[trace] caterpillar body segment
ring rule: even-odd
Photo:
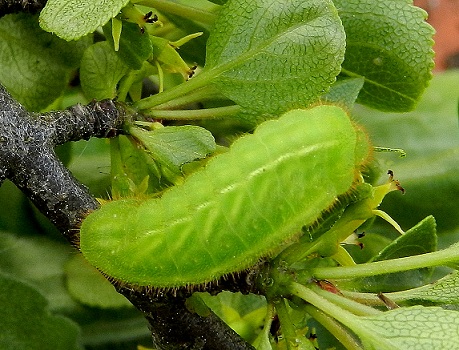
[[[81,250],[89,262],[111,277],[130,284],[159,287],[181,287],[211,282],[225,275],[246,269],[276,250],[300,232],[302,226],[310,224],[317,220],[323,211],[333,205],[337,197],[350,189],[355,177],[356,159],[356,130],[346,113],[338,107],[325,105],[306,110],[293,110],[276,119],[262,123],[252,135],[247,135],[234,142],[229,151],[214,158],[201,170],[188,177],[185,182],[166,191],[162,197],[145,200],[126,199],[109,202],[83,220],[80,234]]]

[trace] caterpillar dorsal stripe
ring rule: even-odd
[[[106,274],[123,282],[142,286],[175,287],[194,285],[213,281],[227,274],[240,271],[253,265],[261,258],[267,256],[298,233],[303,225],[313,224],[324,210],[333,205],[337,197],[351,188],[355,175],[356,131],[347,114],[340,107],[324,105],[305,110],[293,110],[274,120],[267,121],[259,125],[254,132],[235,141],[228,151],[211,159],[205,167],[189,176],[183,183],[167,190],[161,198],[116,200],[108,203],[89,215],[82,223],[80,235],[80,247],[87,260]]]

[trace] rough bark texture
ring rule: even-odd
[[[191,312],[186,308],[185,301],[188,294],[179,292],[175,297],[168,294],[158,295],[152,292],[148,293],[142,290],[124,287],[118,287],[117,290],[133,303],[137,308],[143,312],[150,325],[152,332],[152,338],[155,348],[171,350],[192,349],[212,350],[216,349],[223,350],[247,350],[254,349],[251,345],[246,342],[235,332],[231,329],[220,319],[212,313],[205,317],[203,317]]]
[[[0,85],[0,184],[8,178],[30,198],[40,211],[46,215],[71,243],[78,247],[78,226],[88,212],[97,209],[99,205],[85,186],[78,182],[59,160],[54,151],[55,146],[70,141],[75,141],[92,137],[112,137],[121,132],[123,123],[129,118],[124,107],[111,101],[94,102],[86,106],[76,105],[67,110],[40,115],[29,113]],[[215,315],[203,317],[189,311],[185,305],[187,291],[177,296],[172,293],[158,295],[157,290],[130,288],[115,281],[111,281],[120,293],[126,296],[136,308],[142,311],[150,324],[153,340],[157,349],[201,349],[238,350],[253,349],[250,345],[244,341]],[[253,287],[253,273],[248,272],[237,275],[209,288],[210,291],[228,290],[249,292]]]
[[[0,0],[0,17],[1,17],[7,14],[14,13],[22,12],[35,13],[41,10],[46,4],[47,0]]]
[[[73,229],[77,228],[82,219],[88,212],[97,208],[99,204],[90,194],[85,186],[78,182],[59,160],[54,151],[55,146],[70,141],[88,139],[92,136],[99,137],[104,137],[110,134],[116,135],[117,129],[121,127],[124,118],[112,101],[95,102],[87,106],[77,105],[66,111],[38,115],[29,113],[6,92],[4,88],[0,86],[0,184],[7,177],[30,198],[37,208],[48,217],[59,230],[65,234],[70,241],[75,242],[77,237],[72,237]]]

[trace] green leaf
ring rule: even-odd
[[[434,283],[425,285],[421,287],[405,291],[385,294],[387,297],[397,303],[405,301],[423,302],[427,302],[441,304],[459,304],[459,271],[455,271],[438,280]]]
[[[402,350],[411,349],[452,349],[456,348],[459,341],[459,313],[456,311],[445,310],[438,307],[429,307],[416,306],[412,307],[405,307],[382,313],[380,315],[368,317],[360,317],[364,331],[358,333],[361,338],[366,349],[370,350],[393,350],[398,349]]]
[[[90,191],[94,196],[101,197],[106,197],[110,186],[110,162],[109,151],[110,149],[108,140],[104,139],[92,138],[88,141],[84,141],[74,142],[72,145],[72,160],[68,167],[74,176],[82,183],[89,187]]]
[[[97,310],[97,321],[93,310],[88,308],[82,308],[70,294],[65,283],[67,275],[64,266],[70,256],[75,254],[75,250],[66,242],[58,243],[49,238],[41,237],[21,237],[1,232],[0,237],[0,273],[6,273],[27,282],[39,291],[48,301],[48,309],[54,312],[62,312],[76,320],[85,329],[82,333],[82,340],[87,345],[96,343],[125,341],[143,337],[148,338],[148,328],[145,320],[137,311],[130,308],[117,309],[116,314]],[[0,298],[9,294],[4,293],[1,285]],[[0,339],[4,331],[0,320]],[[11,349],[11,347],[5,347],[0,344],[0,349]],[[4,308],[2,303],[0,308],[4,317]],[[27,347],[12,348],[17,349],[34,349]],[[26,331],[26,323],[21,328]],[[94,321],[98,322],[96,328],[94,325]],[[32,295],[27,298],[34,299]],[[70,349],[70,346],[62,348]],[[81,158],[81,150],[79,152]]]
[[[129,70],[108,42],[100,42],[91,46],[85,51],[81,62],[80,75],[81,85],[87,99],[96,99],[98,100],[115,98],[117,85],[120,80]]]
[[[151,43],[153,47],[153,51],[154,59],[158,62],[164,65],[167,70],[173,73],[180,73],[186,79],[192,76],[194,72],[181,57],[173,43],[167,39],[160,37],[150,36]]]
[[[429,216],[423,220],[388,245],[369,261],[379,261],[423,254],[436,251],[437,245],[436,224],[433,216]],[[392,274],[369,277],[361,280],[362,290],[378,292],[381,291],[392,291],[416,287],[427,283],[431,275],[432,269],[420,269]]]
[[[49,307],[53,310],[68,311],[73,312],[76,306],[75,303],[68,293],[63,282],[64,274],[63,265],[67,260],[72,249],[67,243],[59,243],[43,237],[21,237],[11,234],[0,232],[0,272],[4,272],[13,275],[17,278],[27,281],[45,295],[49,302]]]
[[[322,96],[322,98],[325,102],[334,103],[346,108],[346,109],[351,110],[364,84],[364,78],[360,77],[355,78],[340,79],[335,82],[331,87],[328,93]]]
[[[82,349],[78,342],[79,330],[77,326],[67,318],[51,314],[47,308],[47,301],[38,291],[28,285],[0,273],[0,308],[2,311],[2,316],[0,319],[0,348],[4,349],[57,350]]]
[[[132,310],[139,312],[135,315],[125,316],[120,309],[113,312],[103,313],[96,309],[96,314],[92,314],[86,318],[89,322],[81,327],[84,338],[85,349],[98,349],[147,350],[151,350],[151,334],[148,323],[141,313],[136,310]],[[143,348],[138,344],[146,344],[147,346]]]
[[[70,293],[75,299],[82,303],[92,307],[107,308],[116,308],[133,306],[131,305],[126,298],[116,292],[112,284],[102,276],[102,274],[93,267],[87,263],[81,255],[74,255],[67,263],[65,267],[67,275],[67,286]]]
[[[212,296],[207,293],[199,293],[200,296],[213,312],[228,324],[240,335],[245,339],[251,342],[255,340],[257,331],[262,327],[264,319],[266,315],[266,300],[262,297],[254,294],[244,295],[240,293],[233,293],[225,291],[215,296]]]
[[[428,216],[423,220],[409,230],[403,235],[400,236],[377,254],[371,261],[378,261],[422,254],[435,251],[437,247],[436,222],[433,216]]]
[[[258,113],[277,114],[296,107],[304,107],[314,101],[328,89],[339,72],[344,52],[345,36],[341,22],[331,1],[325,0],[288,0],[271,2],[237,1],[230,0],[222,9],[208,40],[206,63],[204,71],[213,78],[213,82],[223,94],[247,110]]]
[[[208,0],[211,2],[216,4],[221,5],[225,4],[227,1],[228,0]]]
[[[35,224],[30,221],[30,215],[28,201],[24,194],[10,181],[5,181],[0,188],[0,203],[8,203],[8,210],[4,210],[0,211],[0,230],[15,232],[26,232],[34,233]],[[2,246],[0,244],[0,252]]]
[[[84,50],[90,43],[90,38],[85,38],[76,42],[68,43],[40,29],[34,16],[23,14],[7,15],[0,19],[0,81],[14,97],[22,103],[27,109],[37,111],[45,108],[60,96],[67,83],[71,78],[71,72],[77,68]]]
[[[216,147],[215,141],[211,133],[205,129],[197,126],[185,125],[187,126],[170,126],[149,131],[136,127],[131,127],[129,131],[131,135],[141,142],[151,155],[153,159],[173,172],[179,174],[181,170],[182,165],[205,157],[209,154],[215,151]]]
[[[381,154],[377,155],[383,169],[392,169],[406,190],[406,194],[402,196],[395,194],[387,196],[381,205],[381,209],[387,212],[403,227],[411,227],[428,215],[433,215],[437,223],[437,231],[441,239],[443,232],[457,230],[459,226],[458,215],[452,215],[459,207],[459,146],[457,108],[457,83],[459,79],[459,72],[453,71],[435,76],[415,111],[405,114],[379,112],[365,108],[356,108],[354,114],[357,119],[363,123],[371,136],[374,145],[401,148],[407,152],[407,156],[401,160],[396,154]]]
[[[172,184],[162,177],[159,167],[151,157],[142,149],[133,144],[127,136],[120,135],[115,139],[111,140],[111,166],[112,188],[112,197],[115,198],[129,197],[158,192],[162,189]],[[147,181],[147,188],[145,188],[145,181]]]
[[[89,33],[93,33],[98,27],[102,26],[119,13],[121,9],[130,1],[128,0],[114,0],[110,1],[100,0],[49,0],[46,4],[40,15],[40,26],[45,30],[54,33],[58,36],[68,41],[78,39]]]
[[[319,223],[309,226],[304,226],[302,230],[304,234],[302,240],[311,241],[317,239],[328,231],[333,227],[343,214],[347,207],[359,201],[362,201],[372,196],[373,190],[373,186],[363,183],[356,186],[351,193],[347,193],[339,197],[336,204],[334,206],[332,211],[323,213]]]
[[[408,1],[390,0],[383,2],[371,0],[334,0],[346,32],[347,41],[345,58],[342,71],[343,75],[351,77],[365,77],[365,83],[357,102],[385,111],[407,111],[413,109],[430,80],[434,54],[432,49],[434,29],[425,22],[426,12],[413,6]]]
[[[204,66],[205,64],[206,46],[209,35],[209,32],[201,26],[196,23],[188,18],[175,15],[171,13],[168,13],[166,18],[184,33],[192,33],[203,32],[203,35],[200,36],[191,40],[184,45],[180,47],[180,55],[185,61],[190,63],[194,63],[200,66]]]
[[[125,65],[132,69],[137,70],[141,69],[143,62],[151,56],[152,52],[152,46],[147,32],[142,33],[139,26],[136,24],[123,21],[122,24],[122,29],[119,41],[119,50],[116,52],[119,56]],[[111,31],[111,27],[104,26],[104,32],[107,39],[113,47],[114,43]]]

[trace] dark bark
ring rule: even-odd
[[[46,215],[71,243],[78,247],[78,226],[90,211],[97,209],[99,205],[85,186],[78,182],[59,160],[54,151],[55,146],[70,141],[75,141],[92,137],[113,137],[122,131],[122,126],[129,116],[124,106],[110,101],[94,102],[86,106],[76,105],[64,111],[54,112],[40,115],[29,113],[0,85],[0,184],[8,178],[30,198],[40,211]],[[169,294],[158,295],[157,291],[150,289],[129,288],[121,285],[115,281],[111,281],[120,293],[126,296],[136,308],[142,311],[151,325],[152,337],[157,349],[207,349],[234,350],[253,349],[215,315],[203,317],[189,311],[184,304],[187,293],[176,296]],[[219,286],[214,286],[209,289],[214,292],[225,289],[248,292],[253,288],[253,273],[242,273],[237,276],[223,280]]]
[[[46,4],[47,0],[0,0],[0,18],[7,14],[14,13],[22,12],[35,13],[39,12]]]
[[[133,303],[137,308],[143,312],[150,325],[152,332],[152,337],[155,348],[160,349],[174,350],[187,349],[194,349],[211,350],[215,349],[224,350],[249,350],[253,348],[216,316],[212,313],[205,317],[202,317],[189,311],[186,307],[185,303],[188,293],[179,291],[177,295],[173,296],[169,294],[162,294],[158,296],[156,292],[152,291],[147,292],[136,288],[131,288],[118,286],[117,290]]]
[[[97,208],[99,204],[90,194],[85,186],[78,182],[59,160],[54,151],[55,146],[70,141],[88,139],[92,136],[99,137],[104,137],[109,134],[116,135],[117,129],[121,127],[124,117],[115,104],[111,101],[94,102],[87,106],[76,105],[69,110],[41,115],[29,113],[6,92],[4,88],[0,86],[0,183],[7,177],[27,195],[41,212],[46,215],[57,228],[72,242],[79,241],[73,234],[78,225],[88,212]]]

